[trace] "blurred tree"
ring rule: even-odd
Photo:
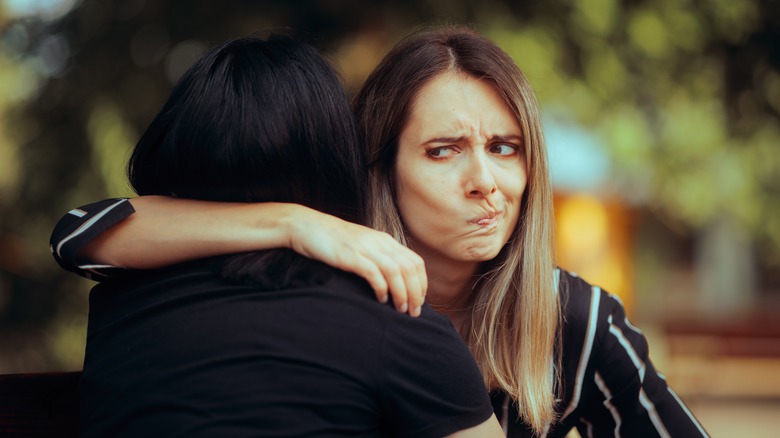
[[[537,88],[545,114],[559,125],[580,127],[597,136],[613,164],[605,189],[654,214],[677,233],[690,236],[694,248],[692,260],[698,309],[720,314],[751,310],[758,289],[780,291],[776,272],[780,272],[780,109],[776,103],[780,95],[780,4],[773,0],[740,2],[691,0],[650,2],[606,0],[572,0],[540,4],[526,24],[517,26],[508,8],[487,26],[491,35],[516,58]]]
[[[123,168],[131,146],[163,102],[176,79],[203,50],[225,39],[283,26],[300,31],[337,61],[350,91],[356,89],[382,54],[399,38],[421,23],[468,23],[491,36],[516,59],[534,85],[548,116],[584,127],[598,135],[614,160],[612,184],[627,199],[650,206],[669,223],[698,228],[725,214],[750,232],[768,263],[780,264],[780,127],[780,9],[777,1],[665,0],[654,2],[640,0],[476,1],[413,0],[364,2],[359,0],[229,1],[60,0],[67,13],[9,17],[0,10],[0,116],[6,132],[0,131],[0,231],[0,370],[77,367],[81,361],[88,283],[58,270],[44,246],[52,225],[69,207],[105,197],[129,195]]]
[[[5,138],[0,145],[0,170],[0,207],[5,212],[0,218],[0,341],[0,371],[31,370],[59,367],[78,367],[82,359],[86,316],[86,293],[90,284],[57,268],[44,244],[55,221],[71,207],[104,197],[130,195],[123,169],[132,145],[163,102],[179,75],[207,48],[226,39],[256,32],[291,29],[332,55],[341,43],[360,29],[396,27],[405,30],[418,20],[433,19],[434,9],[414,1],[368,3],[350,0],[332,1],[237,0],[222,2],[171,0],[163,2],[139,0],[61,0],[47,3],[51,8],[12,18],[2,14],[1,85],[4,94],[0,103]]]
[[[752,233],[766,259],[777,265],[780,260],[780,107],[780,3],[773,1],[734,2],[724,1],[691,1],[632,2],[571,0],[541,4],[527,26],[518,29],[512,19],[489,27],[494,38],[514,56],[536,86],[544,109],[555,117],[572,120],[599,134],[613,160],[614,187],[619,187],[622,195],[652,207],[669,221],[700,228],[726,214]]]

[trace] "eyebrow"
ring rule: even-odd
[[[518,142],[522,143],[524,141],[523,140],[522,136],[511,134],[507,134],[509,135],[495,135],[490,138],[490,141],[495,142]]]
[[[490,142],[522,142],[523,138],[520,136],[512,134],[506,135],[495,135],[491,136],[488,140]],[[459,137],[438,137],[430,139],[422,143],[422,145],[430,144],[435,143],[459,143],[465,139],[464,135]]]
[[[423,145],[427,144],[438,143],[458,143],[464,140],[465,139],[464,135],[459,137],[438,137],[430,139],[422,143]]]

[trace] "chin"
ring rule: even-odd
[[[489,248],[469,248],[466,252],[466,256],[464,257],[464,261],[477,262],[484,262],[492,260],[497,257],[500,252],[502,247]]]

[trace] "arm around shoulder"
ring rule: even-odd
[[[287,221],[296,214],[298,209],[306,208],[293,204],[269,203],[233,203],[213,202],[157,196],[144,196],[130,200],[136,213],[103,232],[82,249],[81,256],[89,260],[132,269],[155,269],[190,260],[220,255],[289,246],[289,228]]]
[[[51,240],[54,256],[63,268],[91,278],[107,278],[116,268],[133,269],[155,269],[199,258],[278,248],[291,248],[297,253],[360,276],[367,280],[381,301],[386,301],[390,292],[397,310],[418,316],[428,284],[423,259],[384,233],[296,204],[278,203],[237,203],[213,202],[158,196],[143,196],[129,200],[107,200],[76,209],[65,215],[56,226]]]
[[[136,214],[97,237],[92,243],[84,248],[86,256],[108,264],[136,269],[149,269],[162,267],[194,259],[228,254],[279,248],[289,248],[302,255],[340,269],[357,274],[367,280],[381,301],[386,301],[390,292],[397,310],[418,316],[427,286],[427,278],[422,258],[384,233],[297,204],[281,203],[226,203],[149,196],[132,199]]]
[[[94,265],[118,267],[129,269],[153,269],[199,258],[271,248],[289,247],[291,222],[305,207],[293,204],[267,203],[261,204],[212,202],[156,196],[145,196],[132,199],[109,199],[74,209],[61,218],[54,230],[51,239],[52,253],[64,268],[78,272],[81,265]]]

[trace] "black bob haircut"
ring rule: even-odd
[[[267,38],[247,37],[229,41],[203,55],[179,80],[167,101],[138,142],[129,161],[128,174],[132,186],[139,195],[162,195],[204,200],[242,202],[295,202],[358,223],[364,223],[365,162],[347,97],[335,72],[315,49],[307,44],[284,35],[272,35]]]

